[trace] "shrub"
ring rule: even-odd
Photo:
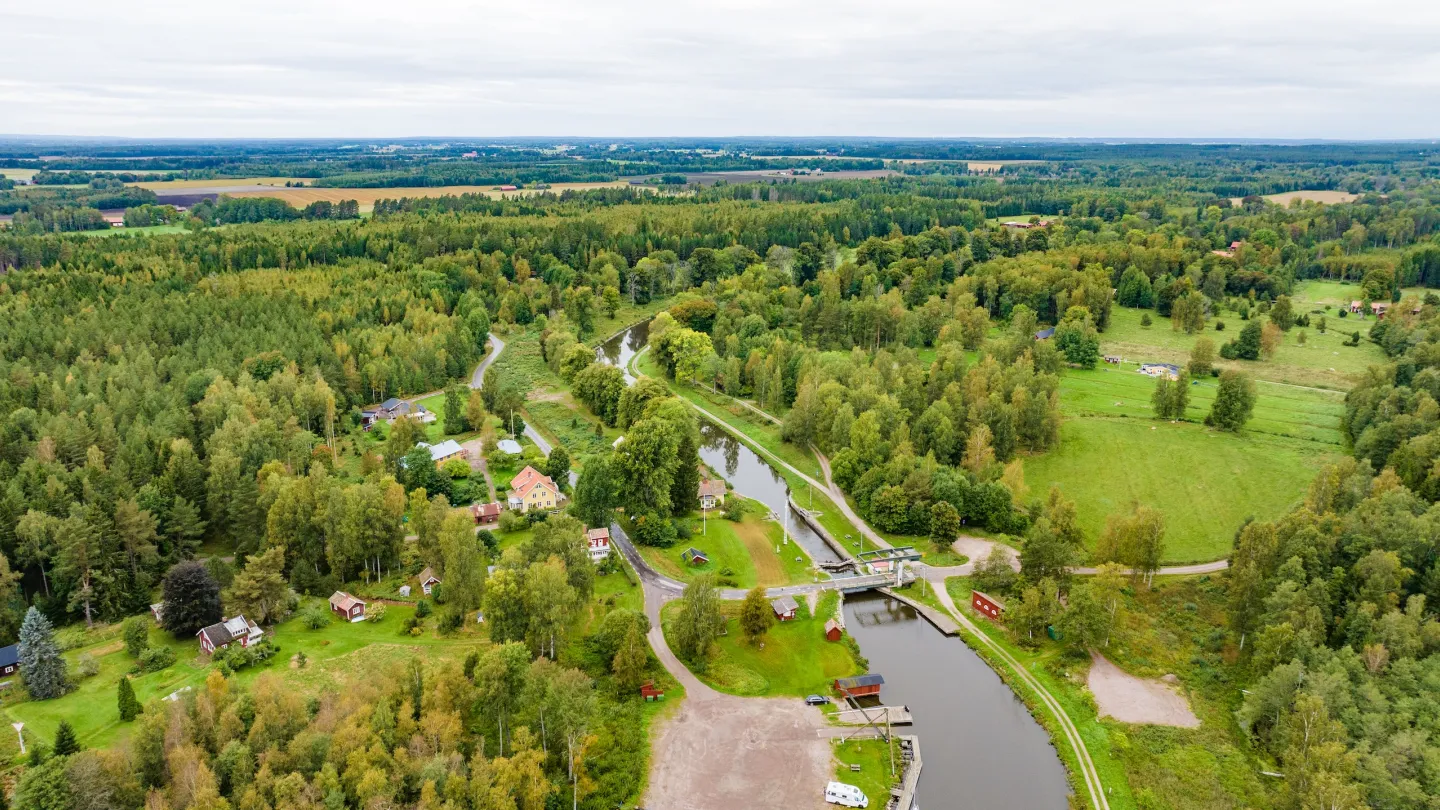
[[[692,529],[688,522],[684,521],[677,521],[675,525],[677,539],[682,540],[686,540],[690,539],[693,533]]]
[[[414,614],[414,618],[423,620],[432,614],[432,609],[430,603],[426,600],[422,599],[417,603]]]
[[[247,647],[235,643],[216,653],[216,665],[222,668],[222,673],[227,671],[232,673],[269,659],[279,652],[280,648],[267,637],[257,644]]]
[[[744,503],[741,498],[732,496],[725,501],[722,512],[724,518],[733,522],[740,522],[744,516]]]
[[[438,623],[438,629],[442,632],[448,633],[458,631],[464,623],[464,611],[452,607],[443,612]]]
[[[373,605],[367,605],[366,612],[366,620],[372,623],[378,623],[383,620],[387,612],[385,604],[375,604]]]
[[[1140,325],[1143,327],[1148,327],[1153,324],[1153,320],[1148,312],[1142,314],[1140,321]]]
[[[328,625],[331,621],[331,617],[330,610],[318,605],[307,608],[301,615],[301,619],[304,626],[311,630],[318,630]]]
[[[1225,327],[1225,323],[1223,321],[1217,320],[1214,326],[1215,331],[1224,331]]]
[[[497,528],[502,533],[509,533],[523,530],[528,527],[528,523],[522,515],[516,512],[505,510],[500,514]]]
[[[295,661],[297,668],[302,669],[307,665],[308,659],[304,652],[302,651],[296,654]]]
[[[87,678],[99,674],[101,668],[99,662],[91,655],[87,653],[82,653],[77,657],[76,664],[76,670],[81,678]]]
[[[156,647],[147,649],[139,656],[138,665],[139,672],[153,672],[165,669],[174,664],[176,660],[176,652],[170,647]]]
[[[133,657],[138,658],[148,647],[148,637],[151,619],[148,615],[140,615],[127,618],[123,625],[123,634],[127,652]]]

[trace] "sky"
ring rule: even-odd
[[[702,2],[634,0],[484,0],[247,0],[239,3],[65,0],[0,4],[0,134],[153,137],[252,137],[559,136],[626,137],[783,135],[787,136],[1431,139],[1440,136],[1440,3],[1433,0],[1207,0],[1203,2],[1104,0],[809,2]]]

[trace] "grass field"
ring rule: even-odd
[[[1033,497],[1042,497],[1053,484],[1077,506],[1080,523],[1092,545],[1103,530],[1107,515],[1128,511],[1134,502],[1160,509],[1166,518],[1165,563],[1215,560],[1229,552],[1234,532],[1247,517],[1268,519],[1281,516],[1302,499],[1319,466],[1339,454],[1339,448],[1252,432],[1244,435],[1227,434],[1190,423],[1170,423],[1151,420],[1090,417],[1067,419],[1062,427],[1060,445],[1052,451],[1025,460],[1026,481]]]
[[[1351,202],[1359,197],[1357,195],[1337,190],[1298,190],[1262,196],[1266,200],[1287,207],[1294,199],[1330,204]],[[1244,198],[1231,198],[1232,204],[1239,205]]]
[[[1240,368],[1258,379],[1345,391],[1352,387],[1370,365],[1385,362],[1379,347],[1363,339],[1374,320],[1356,321],[1352,318],[1339,319],[1332,310],[1327,316],[1328,330],[1321,335],[1315,327],[1294,327],[1284,335],[1284,342],[1270,361],[1219,361],[1220,368]],[[1149,311],[1154,322],[1149,328],[1139,325],[1142,316],[1147,310],[1113,307],[1109,328],[1101,336],[1103,353],[1134,362],[1170,362],[1184,365],[1196,340],[1203,334],[1219,346],[1235,337],[1246,323],[1229,311],[1210,319],[1204,332],[1192,335],[1172,329],[1170,323]],[[1341,346],[1354,330],[1361,331],[1362,341],[1358,346]],[[1298,333],[1306,331],[1306,346],[1298,346]],[[1217,332],[1214,327],[1217,320],[1225,322],[1226,330]],[[1297,312],[1304,313],[1316,307],[1302,307],[1297,300]],[[1314,282],[1306,282],[1301,289]]]
[[[879,807],[879,803],[889,796],[889,790],[899,782],[898,775],[904,771],[897,740],[887,741],[879,739],[834,741],[833,752],[836,760],[835,781],[856,786],[864,793],[874,806]],[[896,776],[891,775],[892,748]],[[851,765],[859,765],[859,771],[853,771]]]
[[[684,522],[692,528],[692,536],[664,549],[637,545],[648,562],[663,574],[680,581],[689,581],[703,574],[713,574],[729,587],[750,588],[759,585],[767,587],[808,582],[813,580],[811,562],[797,545],[782,546],[783,527],[763,517],[768,510],[757,502],[747,500],[745,518],[737,524],[713,514],[705,522],[693,515]],[[680,557],[691,546],[703,550],[710,561],[703,565],[687,565]]]
[[[859,670],[847,644],[827,642],[822,631],[825,619],[833,615],[838,599],[834,592],[821,595],[813,617],[804,600],[800,600],[796,620],[775,623],[763,639],[763,647],[746,642],[733,616],[741,603],[728,601],[724,606],[732,617],[727,624],[728,634],[717,639],[706,672],[698,675],[703,681],[720,691],[743,696],[803,696],[814,693],[829,694],[832,679],[857,674]],[[677,601],[666,605],[661,613],[668,637],[671,622],[682,605]]]
[[[79,231],[73,233],[80,235],[94,238],[130,235],[156,235],[185,233],[187,229],[183,226],[174,224],[137,227],[108,228],[101,230]]]

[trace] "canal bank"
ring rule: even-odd
[[[904,777],[920,807],[953,807],[962,795],[966,805],[1065,809],[1070,789],[1066,771],[1045,729],[1040,726],[1022,701],[986,662],[960,640],[946,637],[912,607],[881,593],[848,596],[842,611],[846,631],[854,637],[869,660],[871,670],[886,676],[885,702],[912,708],[915,738],[922,738],[930,768],[922,774],[918,767]],[[765,504],[777,515],[789,514],[789,534],[816,561],[840,561],[854,555],[793,501],[785,478],[753,449],[724,428],[701,417],[702,460],[742,494]],[[622,332],[601,345],[596,357],[621,367],[631,382],[630,361],[644,349],[649,323]],[[870,797],[877,805],[886,797]],[[930,618],[943,625],[939,614]]]

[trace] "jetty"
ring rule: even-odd
[[[913,724],[913,715],[907,706],[892,706],[878,705],[876,706],[838,711],[834,717],[835,722],[845,725],[863,725],[887,722],[891,725],[908,725]]]

